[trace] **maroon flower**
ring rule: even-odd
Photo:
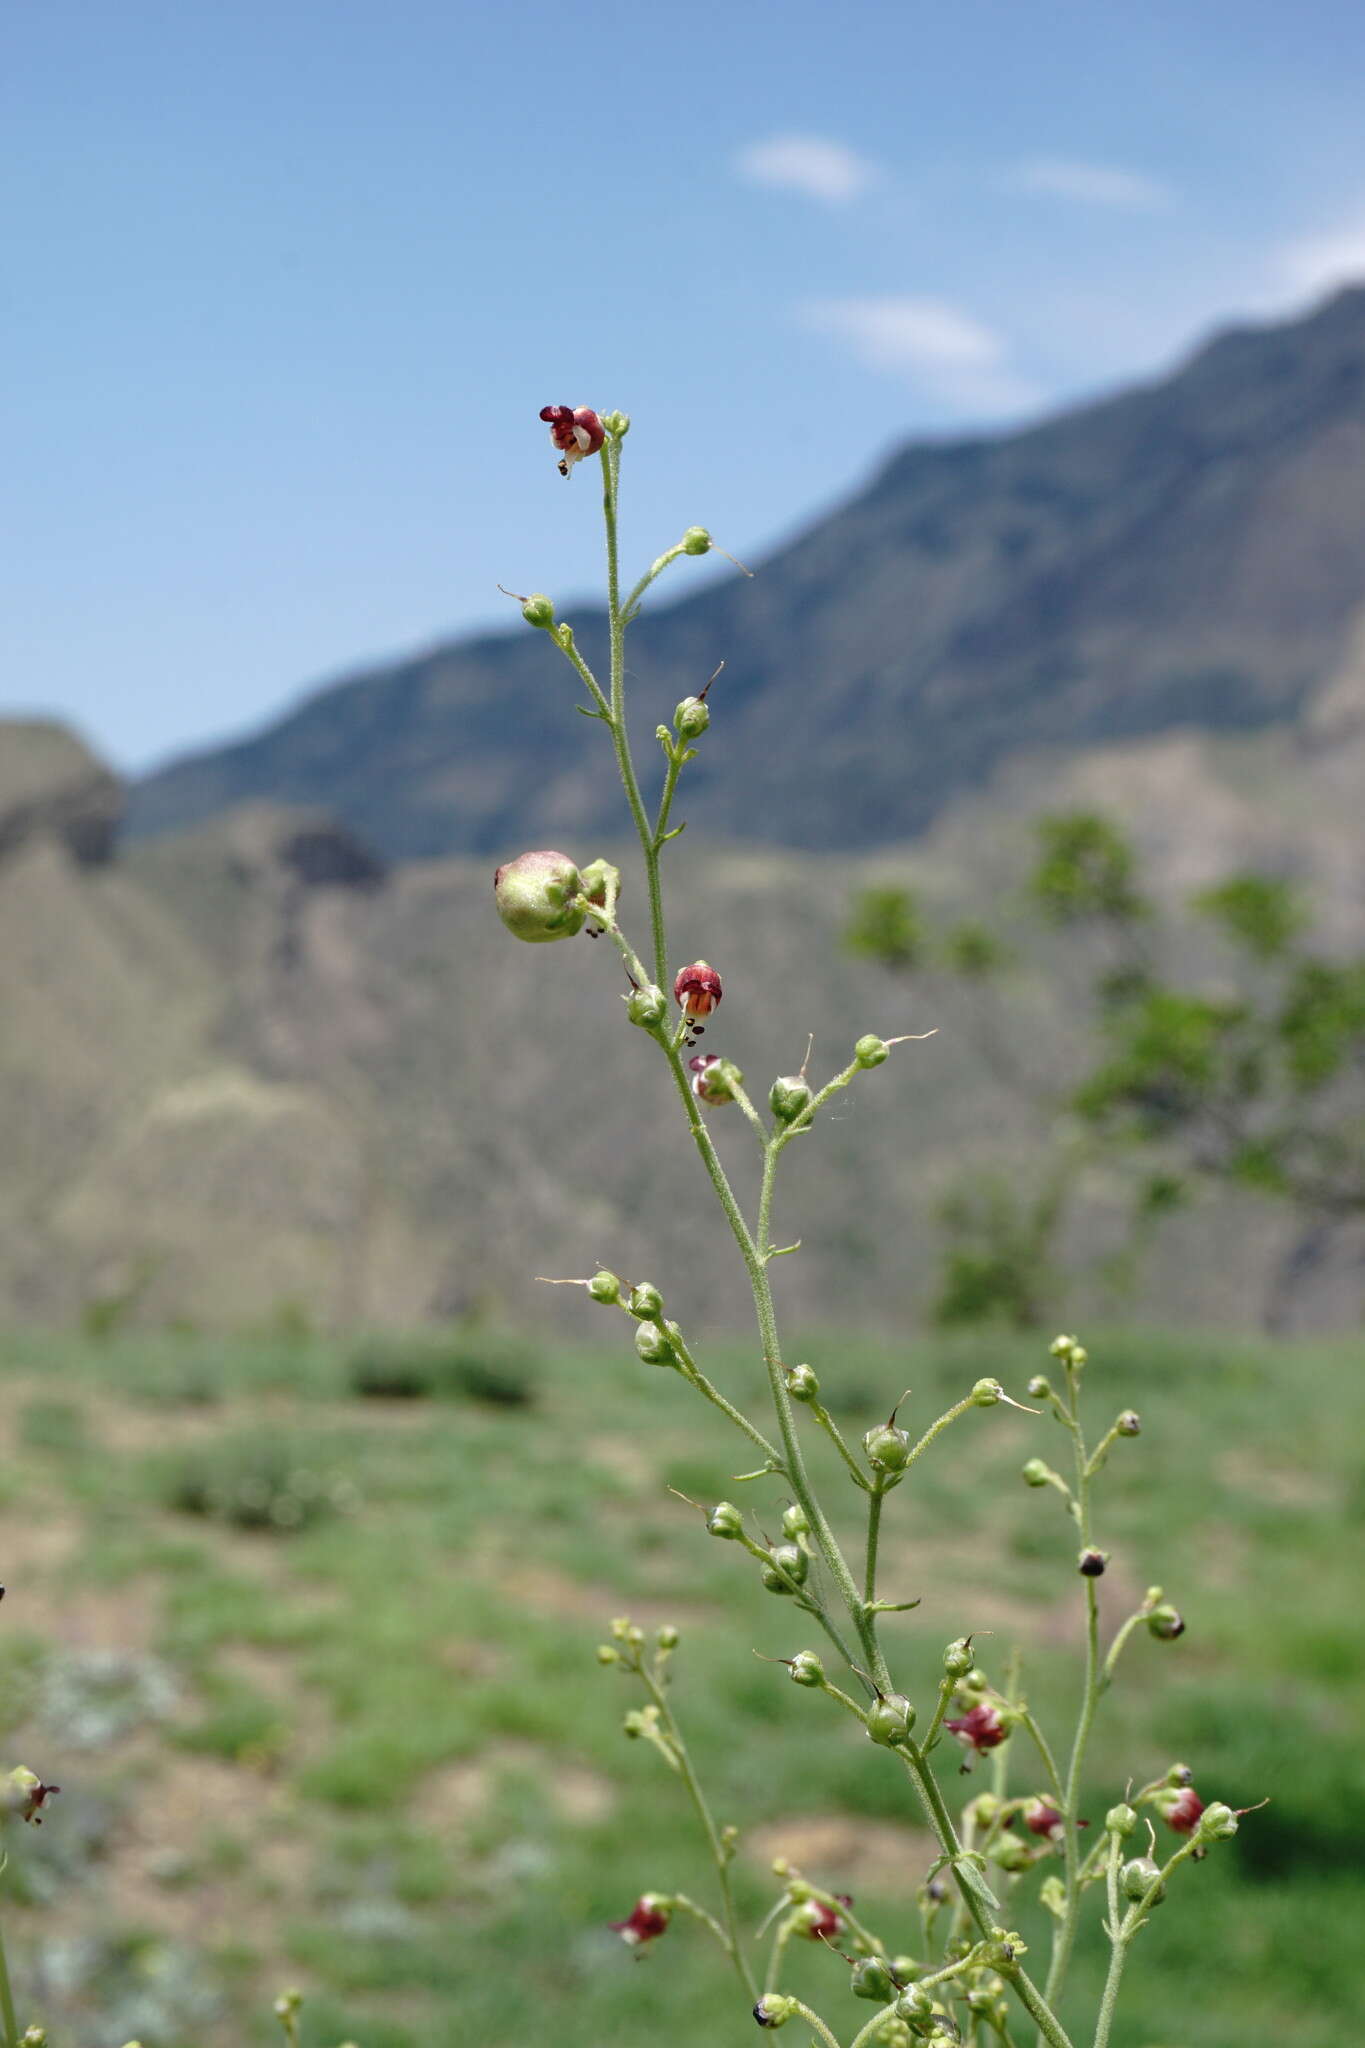
[[[693,1021],[708,1016],[719,1004],[722,998],[722,984],[718,973],[703,959],[683,967],[676,976],[673,989],[674,997],[688,1019]]]
[[[621,1922],[609,1923],[611,1930],[619,1934],[629,1946],[638,1947],[662,1935],[667,1930],[670,1920],[670,1909],[658,1895],[644,1894],[636,1903],[629,1917]]]
[[[701,1054],[690,1059],[687,1064],[692,1073],[692,1089],[698,1099],[709,1106],[718,1106],[733,1102],[735,1098],[727,1077],[728,1063],[717,1054]]]
[[[572,466],[584,456],[595,453],[603,446],[604,428],[596,412],[587,407],[547,406],[541,409],[539,417],[549,424],[552,442],[560,452],[559,468],[561,475],[567,476]]]
[[[1025,1826],[1030,1833],[1054,1841],[1059,1839],[1064,1829],[1063,1817],[1055,1805],[1042,1797],[1035,1797],[1022,1808],[1022,1816]]]
[[[811,1899],[806,1903],[801,1922],[796,1931],[812,1941],[833,1941],[841,1932],[844,1924],[842,1915],[832,1906],[821,1900]],[[840,1905],[849,1906],[853,1903],[851,1895],[835,1895]]]
[[[989,1702],[981,1701],[960,1718],[947,1720],[944,1725],[965,1746],[978,1754],[994,1748],[1004,1741],[1008,1731],[997,1708]]]
[[[1161,1816],[1172,1830],[1181,1834],[1190,1834],[1196,1827],[1205,1809],[1205,1805],[1191,1784],[1175,1787],[1164,1787],[1154,1795],[1153,1802]]]

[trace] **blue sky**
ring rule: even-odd
[[[587,471],[561,482],[536,412],[546,402],[622,407],[634,416],[625,499],[627,550],[646,559],[694,520],[749,558],[849,490],[900,437],[1006,423],[1162,368],[1215,323],[1285,314],[1365,267],[1365,13],[1355,4],[888,4],[688,0],[672,7],[356,0],[44,0],[10,22],[1,117],[10,157],[6,584],[0,706],[68,716],[125,768],[263,721],[311,684],[511,614],[495,585],[583,592],[597,577],[596,498]]]

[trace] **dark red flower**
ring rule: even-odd
[[[605,431],[597,413],[589,407],[546,406],[541,409],[539,417],[549,424],[552,442],[560,452],[559,471],[567,477],[572,466],[584,456],[595,453],[602,447]]]
[[[1177,1787],[1166,1786],[1156,1793],[1153,1802],[1161,1816],[1172,1830],[1181,1834],[1190,1834],[1196,1827],[1205,1809],[1205,1805],[1191,1784]]]
[[[701,1054],[689,1059],[688,1066],[692,1073],[692,1089],[698,1099],[709,1106],[719,1106],[736,1100],[726,1074],[736,1072],[717,1054]]]
[[[801,1921],[796,1931],[812,1941],[832,1941],[843,1931],[843,1918],[834,1907],[821,1900],[812,1899],[806,1902]],[[835,1895],[840,1905],[849,1906],[853,1903],[851,1895]]]
[[[629,1917],[621,1922],[609,1923],[611,1930],[619,1934],[629,1946],[638,1947],[662,1935],[668,1928],[670,1921],[670,1909],[661,1898],[653,1894],[645,1894],[636,1903]]]
[[[709,1015],[719,1004],[722,998],[722,984],[719,974],[703,959],[682,967],[675,979],[673,992],[675,999],[689,1020],[696,1020]]]
[[[1052,1840],[1058,1839],[1064,1828],[1063,1817],[1057,1808],[1045,1798],[1035,1796],[1022,1810],[1022,1816],[1025,1826],[1030,1833]]]
[[[992,1703],[981,1701],[960,1718],[947,1720],[944,1725],[964,1746],[978,1753],[993,1749],[1004,1740],[1008,1731],[998,1710]]]

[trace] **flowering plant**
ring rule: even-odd
[[[710,1379],[658,1286],[602,1270],[573,1284],[629,1322],[638,1359],[670,1371],[744,1436],[761,1461],[747,1483],[775,1482],[786,1500],[778,1542],[731,1500],[699,1507],[705,1530],[755,1567],[763,1587],[825,1636],[828,1649],[800,1648],[776,1662],[818,1712],[849,1717],[886,1756],[934,1836],[937,1852],[915,1888],[916,1930],[891,1943],[857,1916],[850,1896],[820,1887],[782,1857],[773,1866],[780,1890],[760,1933],[771,1932],[766,1968],[755,1969],[730,1876],[739,1831],[715,1821],[672,1703],[670,1682],[679,1633],[616,1620],[597,1657],[640,1690],[625,1733],[650,1745],[684,1786],[716,1867],[712,1905],[666,1888],[644,1894],[614,1928],[636,1952],[661,1939],[682,1915],[717,1943],[760,2028],[800,2021],[825,2048],[844,2048],[837,2025],[787,1988],[786,1953],[796,1937],[823,1945],[831,1959],[831,2000],[849,1995],[875,2008],[847,2037],[848,2047],[1013,2043],[1022,2019],[1049,2048],[1107,2047],[1128,1953],[1179,1871],[1238,1830],[1239,1813],[1198,1796],[1188,1767],[1177,1763],[1135,1793],[1130,1782],[1088,1838],[1081,1800],[1095,1714],[1135,1633],[1165,1644],[1181,1637],[1185,1622],[1157,1586],[1112,1627],[1099,1593],[1110,1557],[1097,1541],[1095,1487],[1115,1446],[1141,1433],[1140,1417],[1127,1409],[1093,1442],[1080,1411],[1087,1350],[1069,1334],[1051,1344],[1052,1367],[1029,1380],[1030,1413],[1062,1430],[1065,1474],[1033,1455],[1022,1468],[1026,1485],[1057,1492],[1071,1521],[1084,1651],[1075,1722],[1066,1746],[1054,1744],[1028,1702],[1016,1659],[994,1680],[967,1635],[945,1645],[935,1697],[916,1705],[896,1683],[880,1629],[884,1617],[919,1605],[882,1597],[877,1571],[884,1505],[946,1429],[976,1410],[1021,1407],[994,1377],[979,1378],[946,1411],[915,1432],[891,1415],[851,1445],[824,1404],[814,1368],[783,1361],[772,1282],[772,1263],[799,1248],[772,1242],[776,1173],[787,1146],[809,1135],[832,1099],[883,1066],[902,1039],[860,1035],[845,1066],[817,1086],[802,1071],[773,1080],[764,1119],[736,1065],[717,1050],[693,1051],[724,997],[721,972],[703,960],[671,966],[661,870],[678,783],[712,722],[706,687],[655,729],[665,764],[656,808],[645,806],[626,719],[625,633],[655,581],[680,557],[714,550],[708,531],[692,526],[622,594],[618,547],[619,468],[630,421],[622,413],[553,405],[543,409],[563,475],[588,456],[599,460],[606,539],[610,674],[601,682],[545,594],[521,599],[523,615],[570,663],[591,701],[579,708],[606,727],[642,855],[650,937],[639,952],[620,919],[621,873],[602,859],[583,866],[553,849],[524,853],[497,869],[495,903],[509,932],[534,944],[605,933],[621,960],[625,1019],[655,1043],[750,1283],[773,1415],[756,1423]],[[809,1429],[832,1444],[863,1525],[856,1573],[843,1523],[814,1488],[801,1438]],[[761,1181],[755,1214],[745,1215],[710,1131],[712,1113],[742,1118],[760,1149]],[[1100,2005],[1081,2032],[1065,2001],[1075,1943],[1098,1922],[1111,1953]],[[1049,1954],[1035,1977],[1013,1920],[1030,1887],[1050,1918]],[[991,1783],[954,1811],[939,1777],[943,1754],[959,1756],[958,1778],[985,1757]],[[1179,1838],[1163,1861],[1152,1813]]]

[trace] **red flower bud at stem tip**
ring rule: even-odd
[[[1005,1740],[1008,1732],[998,1709],[991,1702],[981,1701],[960,1718],[947,1720],[944,1725],[964,1746],[976,1753],[982,1753],[996,1747]]]
[[[538,416],[549,425],[552,443],[560,453],[559,469],[562,476],[568,476],[573,465],[587,455],[594,454],[601,449],[605,435],[603,423],[596,412],[589,407],[545,406]]]
[[[611,1931],[618,1933],[629,1946],[637,1947],[662,1935],[670,1925],[670,1909],[667,1902],[656,1894],[645,1894],[638,1900],[629,1917],[621,1922],[609,1924]]]

